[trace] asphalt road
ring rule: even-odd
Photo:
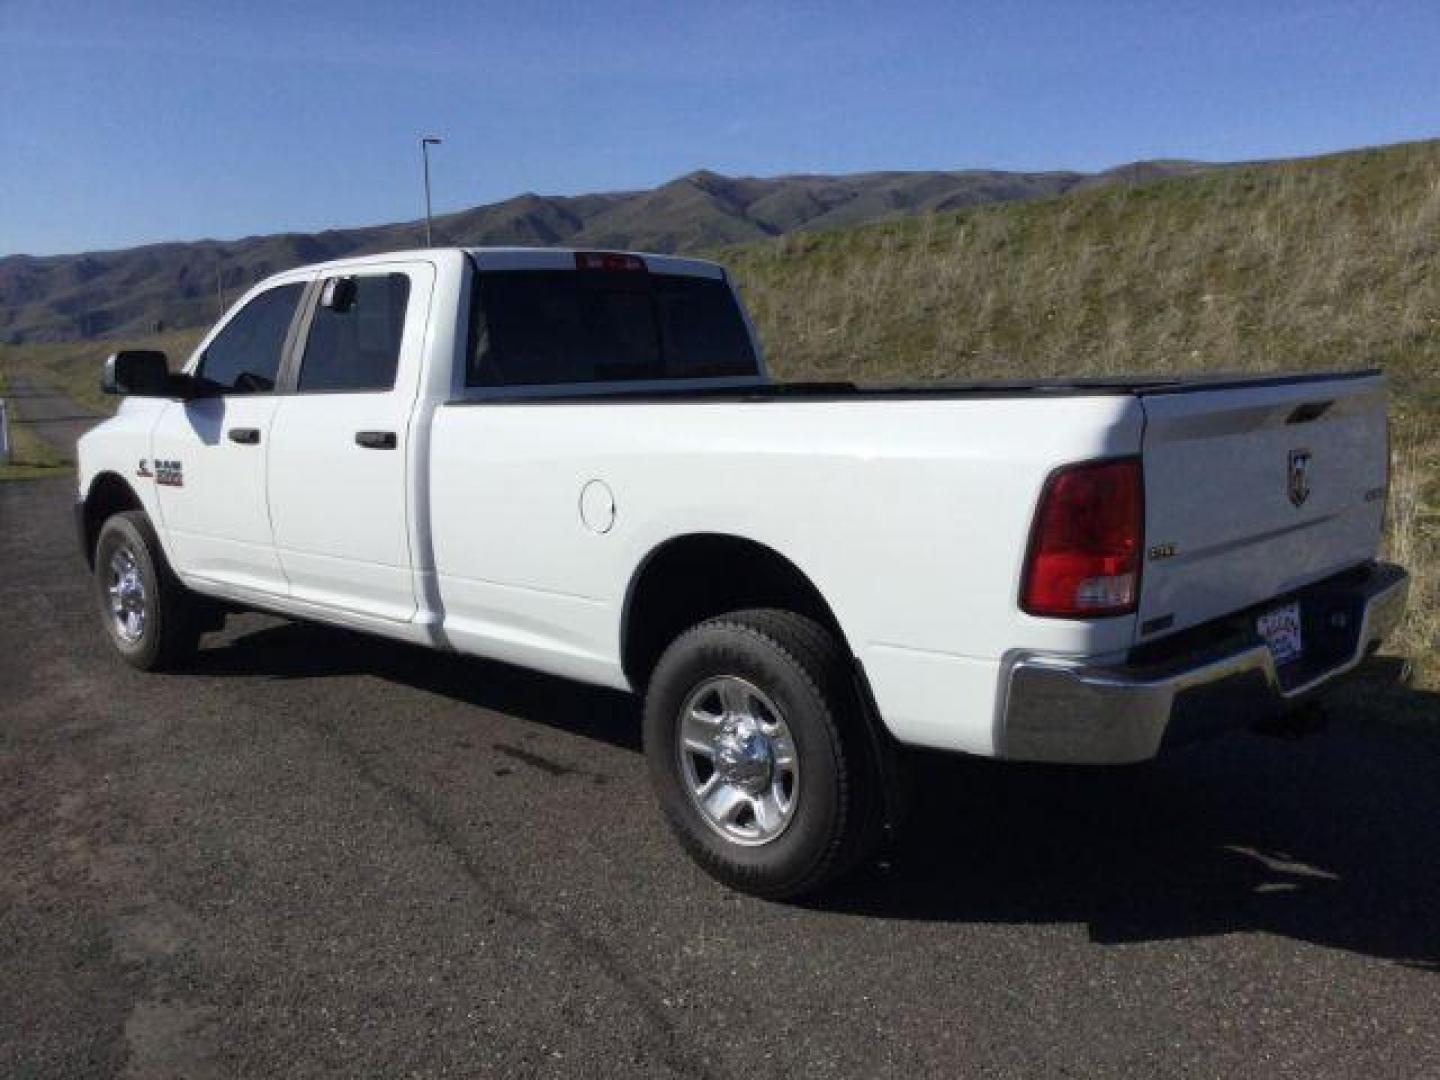
[[[142,676],[113,658],[98,626],[70,529],[67,480],[0,485],[0,1076],[261,1076],[1403,1076],[1434,1075],[1440,1055],[1440,753],[1433,742],[1350,714],[1301,743],[1235,736],[1140,770],[1066,772],[940,760],[927,764],[918,825],[889,861],[807,907],[763,903],[724,891],[692,868],[668,836],[645,788],[635,706],[628,699],[521,672],[259,616],[233,617],[184,674]]]
[[[3,396],[14,408],[18,415],[12,417],[12,423],[24,423],[37,435],[56,448],[66,461],[74,461],[75,445],[80,436],[96,424],[102,417],[50,387],[27,376],[12,375]]]

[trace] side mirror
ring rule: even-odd
[[[357,284],[354,277],[334,277],[326,280],[322,288],[320,299],[320,306],[340,314],[348,313],[354,306],[357,295]]]
[[[104,363],[100,387],[104,393],[145,397],[167,397],[173,394],[168,361],[165,353],[152,350],[123,350],[108,357]]]

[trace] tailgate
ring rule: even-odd
[[[1147,423],[1143,442],[1146,558],[1142,572],[1138,640],[1147,640],[1253,606],[1375,557],[1381,533],[1388,462],[1385,386],[1379,374],[1366,374],[1161,390],[1141,395]]]

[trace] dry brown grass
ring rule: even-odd
[[[1413,658],[1424,685],[1440,687],[1440,666],[1435,655],[1440,642],[1440,508],[1435,501],[1440,484],[1440,435],[1433,426],[1423,435],[1413,430],[1400,435],[1395,445],[1390,502],[1390,520],[1387,541],[1387,556],[1412,570],[1414,577],[1408,618],[1391,649]]]
[[[781,377],[871,378],[1076,375],[1124,371],[1255,370],[1383,363],[1405,376],[1433,372],[1440,355],[1440,278],[1429,265],[1440,248],[1440,144],[1417,145],[1170,180],[1134,189],[1103,189],[1032,204],[996,206],[826,234],[797,234],[724,254],[738,275]]]

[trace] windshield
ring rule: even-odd
[[[467,370],[467,386],[551,385],[600,382],[756,376],[759,370],[750,335],[729,285],[723,280],[631,270],[544,270],[491,271],[478,276]]]

